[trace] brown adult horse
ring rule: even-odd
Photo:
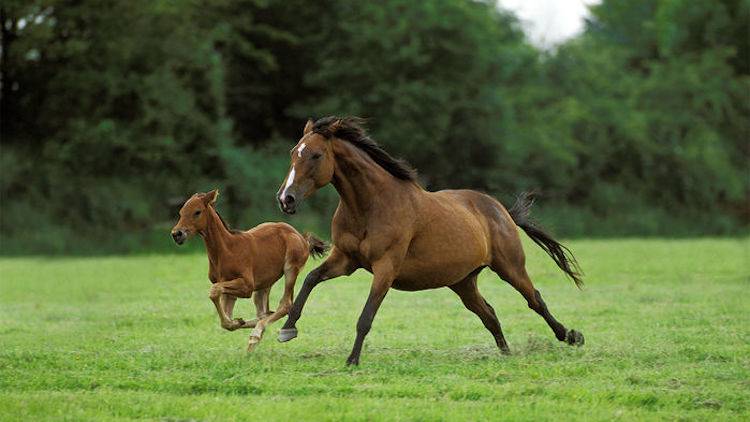
[[[525,270],[525,257],[516,225],[520,227],[555,260],[558,266],[580,286],[582,281],[574,258],[567,249],[528,220],[530,199],[523,195],[509,212],[494,198],[479,192],[468,190],[425,191],[416,181],[416,172],[404,162],[393,158],[368,137],[358,118],[327,117],[314,122],[308,120],[299,143],[291,150],[291,168],[278,194],[282,211],[293,214],[301,200],[331,182],[341,197],[332,222],[333,249],[327,260],[307,276],[279,337],[279,341],[287,341],[297,336],[296,322],[313,287],[325,280],[351,273],[360,267],[374,274],[369,296],[357,324],[357,336],[347,364],[358,364],[363,341],[370,329],[375,314],[390,288],[412,291],[449,286],[460,298],[466,307],[477,315],[494,337],[498,347],[506,354],[509,350],[494,310],[477,289],[477,275],[487,266],[522,294],[530,307],[544,318],[558,339],[572,345],[582,345],[585,337],[579,332],[567,329],[551,315],[540,294],[534,287]]]
[[[294,285],[300,269],[304,266],[310,254],[321,257],[326,251],[327,245],[310,234],[302,235],[286,223],[264,223],[244,232],[230,229],[215,209],[218,190],[205,193],[197,193],[187,200],[180,211],[180,218],[171,233],[174,240],[179,246],[196,233],[204,239],[209,261],[209,279],[213,284],[208,295],[216,308],[222,327],[230,331],[242,328],[254,328],[248,341],[248,351],[252,350],[260,340],[266,327],[287,314],[292,302]],[[237,298],[250,298],[253,294],[257,313],[257,320],[245,321],[240,318],[232,319],[233,310]],[[284,293],[275,312],[269,310],[269,295],[271,287],[283,275],[285,279]]]

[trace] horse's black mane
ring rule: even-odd
[[[357,117],[343,117],[329,116],[319,119],[314,123],[312,131],[321,135],[327,138],[336,137],[346,141],[357,147],[367,154],[379,165],[395,177],[402,180],[416,181],[417,177],[417,173],[415,169],[404,160],[395,158],[386,152],[379,144],[369,137],[364,127],[364,120]]]

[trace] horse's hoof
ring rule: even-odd
[[[351,356],[347,359],[346,365],[349,366],[353,366],[351,365],[358,366],[359,364],[359,357]]]
[[[575,330],[571,330],[567,332],[565,340],[569,345],[580,346],[584,345],[585,339],[584,341],[584,337],[582,333]]]
[[[295,328],[282,328],[279,332],[278,341],[281,342],[286,342],[293,339],[297,337],[299,331]]]

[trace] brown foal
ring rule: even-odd
[[[509,213],[495,198],[470,190],[425,191],[416,181],[416,172],[404,162],[393,158],[368,137],[358,119],[327,117],[314,122],[308,120],[302,137],[292,150],[290,170],[279,191],[279,202],[283,211],[292,214],[302,200],[328,183],[332,183],[341,198],[332,222],[333,249],[329,257],[307,276],[279,336],[281,342],[297,336],[296,322],[312,289],[319,283],[363,268],[374,274],[369,296],[358,321],[356,340],[346,364],[358,364],[363,343],[378,309],[390,288],[411,291],[448,287],[456,293],[468,309],[477,315],[492,335],[501,351],[507,353],[509,349],[494,310],[477,289],[477,275],[487,266],[522,294],[531,308],[544,318],[558,340],[580,346],[584,341],[582,333],[567,329],[551,315],[539,292],[534,287],[525,269],[525,258],[517,227],[521,228],[554,259],[558,266],[580,286],[582,282],[575,260],[568,250],[527,219],[531,200],[523,195]]]
[[[219,191],[215,190],[207,193],[197,193],[187,200],[180,211],[180,219],[172,230],[172,237],[179,246],[196,233],[204,239],[209,262],[209,279],[213,284],[208,295],[216,308],[222,327],[230,331],[242,328],[254,328],[248,341],[248,351],[252,350],[260,340],[266,327],[287,314],[292,303],[294,286],[298,275],[310,255],[321,256],[328,250],[326,244],[310,234],[302,235],[287,223],[264,223],[244,232],[229,229],[214,207]],[[240,318],[232,319],[233,310],[237,298],[250,298],[253,295],[258,318],[247,322]],[[276,312],[269,310],[269,295],[271,287],[283,275],[285,279],[284,292]]]

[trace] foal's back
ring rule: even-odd
[[[288,224],[281,222],[270,222],[261,224],[243,233],[243,235],[253,246],[248,250],[252,251],[252,255],[247,257],[251,263],[256,280],[257,288],[263,288],[280,278],[287,266],[303,266],[309,256],[308,242],[298,231]]]

